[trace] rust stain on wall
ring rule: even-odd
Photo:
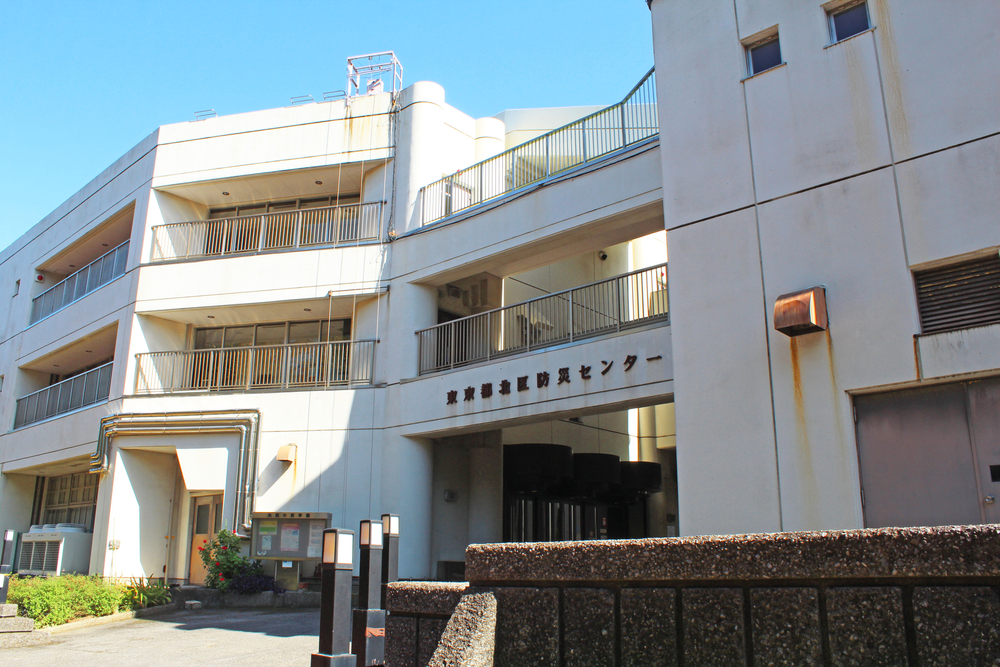
[[[880,58],[880,67],[889,123],[894,147],[896,160],[904,159],[912,155],[902,89],[901,68],[891,18],[890,0],[882,0],[868,5],[874,14],[874,23],[876,30],[876,42]]]
[[[833,413],[837,439],[837,461],[841,471],[846,469],[846,449],[848,444],[845,438],[841,419],[842,413],[840,401],[842,394],[836,372],[834,349],[830,330],[824,331],[828,355],[829,372],[832,392]]]
[[[805,483],[801,485],[802,491],[800,497],[805,506],[803,508],[806,519],[813,527],[817,527],[818,519],[816,510],[815,481],[813,458],[808,430],[808,425],[803,396],[801,366],[798,342],[797,337],[791,337],[789,341],[790,357],[791,361],[799,457],[802,468],[802,473],[801,477]]]

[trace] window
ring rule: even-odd
[[[194,349],[199,350],[205,349],[234,348],[258,346],[342,341],[350,339],[351,319],[336,319],[329,321],[312,321],[236,326],[196,329],[194,333]]]
[[[782,64],[777,26],[744,40],[747,57],[747,70],[748,76],[752,76]]]
[[[865,31],[871,27],[866,3],[864,0],[838,4],[835,9],[829,11],[829,19],[832,43],[841,41]]]
[[[21,280],[17,280],[15,283],[15,288],[12,297],[16,297],[19,293],[20,284]]]
[[[91,473],[74,474],[48,478],[46,488],[43,524],[73,523],[84,525],[88,529],[93,529],[99,476]]]
[[[949,331],[1000,322],[1000,256],[995,253],[986,257],[914,273],[922,331],[924,334]]]
[[[3,386],[4,376],[2,375],[0,375],[0,392],[2,392]]]

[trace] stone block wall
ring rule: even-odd
[[[672,666],[871,665],[916,666],[1000,665],[1000,526],[986,526],[873,530],[589,542],[473,545],[467,551],[468,584],[400,583],[390,587],[386,661],[393,667],[427,666],[450,615],[464,595],[487,592],[496,598],[494,661],[498,666],[549,665],[554,667],[667,665]]]

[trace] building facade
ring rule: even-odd
[[[109,576],[153,576],[198,583],[202,574],[197,548],[221,528],[249,531],[252,512],[292,513],[302,520],[250,550],[271,560],[318,537],[311,513],[329,513],[332,525],[349,526],[389,511],[402,517],[401,577],[461,577],[464,549],[470,542],[677,534],[665,245],[652,75],[612,107],[515,110],[476,120],[447,105],[441,86],[421,81],[401,90],[395,60],[343,99],[162,126],[4,252],[0,272],[17,293],[7,303],[3,367],[0,513],[6,526],[54,535],[70,530],[92,530],[88,571]],[[567,454],[601,454],[595,462],[615,469],[614,494],[602,472],[579,489],[558,469],[541,481],[504,471],[504,448],[525,443]],[[285,581],[309,580],[320,554],[311,542]],[[25,571],[44,570],[44,554],[21,551]],[[586,522],[583,498],[603,494]]]
[[[990,71],[1000,23],[997,3],[981,0],[950,8],[951,28],[941,30],[935,2],[718,0],[696,3],[651,0],[655,69],[611,107],[514,110],[475,120],[447,104],[442,87],[425,81],[401,88],[393,64],[340,99],[161,127],[0,255],[0,282],[9,286],[0,363],[0,524],[18,529],[76,523],[92,531],[88,571],[111,576],[159,575],[175,581],[199,581],[196,546],[223,527],[248,531],[252,512],[327,513],[341,527],[388,512],[401,516],[401,577],[459,578],[468,543],[995,522],[1000,476],[1000,188],[1000,81]],[[269,561],[315,536],[304,520],[250,547]],[[295,563],[297,579],[309,579],[315,558]]]
[[[796,0],[745,0],[686,3],[651,1],[660,118],[665,217],[671,253],[671,309],[682,530],[689,534],[1000,522],[994,497],[1000,489],[997,374],[1000,370],[1000,223],[997,181],[1000,170],[1000,81],[991,71],[1000,32],[1000,6],[976,0],[951,7],[946,27],[939,20],[940,5],[923,1],[803,2]],[[780,297],[816,287],[825,291],[826,330],[791,337],[776,330],[775,309]]]

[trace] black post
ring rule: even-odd
[[[9,576],[13,570],[13,562],[16,534],[15,530],[4,530],[3,541],[0,545],[0,605],[6,604],[9,584]]]
[[[386,600],[388,585],[398,580],[399,545],[399,516],[391,514],[382,514],[382,521],[383,541],[382,574],[381,578],[382,584],[379,608],[386,609]]]
[[[312,654],[311,667],[355,667],[356,657],[349,653],[351,634],[351,600],[354,536],[353,531],[342,529],[326,529],[324,533],[323,550],[321,604],[319,639],[319,652]]]
[[[359,608],[354,611],[353,641],[352,646],[357,657],[357,667],[367,667],[375,665],[384,665],[385,629],[386,612],[376,607],[381,595],[381,574],[383,558],[382,542],[383,538],[383,526],[379,521],[363,520],[360,525],[359,538],[360,554]]]

